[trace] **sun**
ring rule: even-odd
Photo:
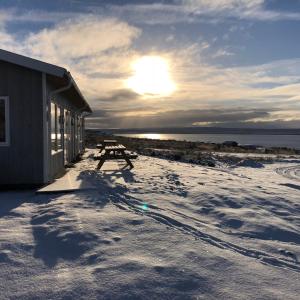
[[[128,87],[137,93],[141,95],[162,96],[166,96],[171,94],[175,91],[176,87],[170,76],[170,71],[169,65],[167,60],[159,56],[144,56],[133,62],[132,67],[134,72],[133,76],[128,79],[126,83]]]

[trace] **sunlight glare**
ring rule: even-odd
[[[127,86],[137,93],[141,95],[166,96],[171,94],[175,89],[175,85],[170,77],[169,66],[167,60],[159,56],[144,56],[135,61],[132,66],[134,71],[134,75],[127,80]]]
[[[141,138],[152,139],[159,139],[157,140],[161,139],[161,134],[151,133],[144,133],[146,134],[142,134],[141,137]]]

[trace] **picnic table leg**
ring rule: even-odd
[[[103,165],[107,157],[107,153],[105,152],[101,157],[99,162],[96,168],[97,169],[99,170]]]
[[[96,168],[97,169],[99,170],[99,168],[100,170],[103,165],[105,161],[105,160],[102,156]]]
[[[104,149],[105,151],[105,145],[102,144],[102,146],[99,150],[100,155]]]
[[[125,152],[123,149],[121,152],[123,158],[124,158],[128,165],[130,165],[131,168],[135,168],[134,167],[130,160],[125,153]]]

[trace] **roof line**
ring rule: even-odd
[[[48,63],[35,59],[15,53],[6,50],[0,49],[0,60],[1,60],[24,67],[48,74],[53,76],[62,78],[66,76],[70,79],[76,91],[85,104],[85,106],[89,112],[92,112],[89,105],[83,96],[75,81],[70,73],[65,68]]]
[[[88,112],[92,113],[92,111],[88,103],[85,98],[82,94],[80,90],[72,76],[70,72],[67,72],[67,75],[71,81],[73,85],[73,86],[79,95],[82,99],[84,101],[85,105],[83,108],[87,108],[88,110]]]
[[[35,59],[18,54],[1,49],[0,50],[0,60],[2,60],[25,67],[32,69],[49,74],[55,76],[59,77],[63,77],[67,72],[68,71],[64,68],[51,64]]]

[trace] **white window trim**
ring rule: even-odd
[[[4,100],[5,106],[5,138],[6,138],[5,142],[0,142],[0,147],[3,146],[10,146],[10,126],[9,109],[9,97],[7,96],[0,96],[0,99],[3,100]]]

